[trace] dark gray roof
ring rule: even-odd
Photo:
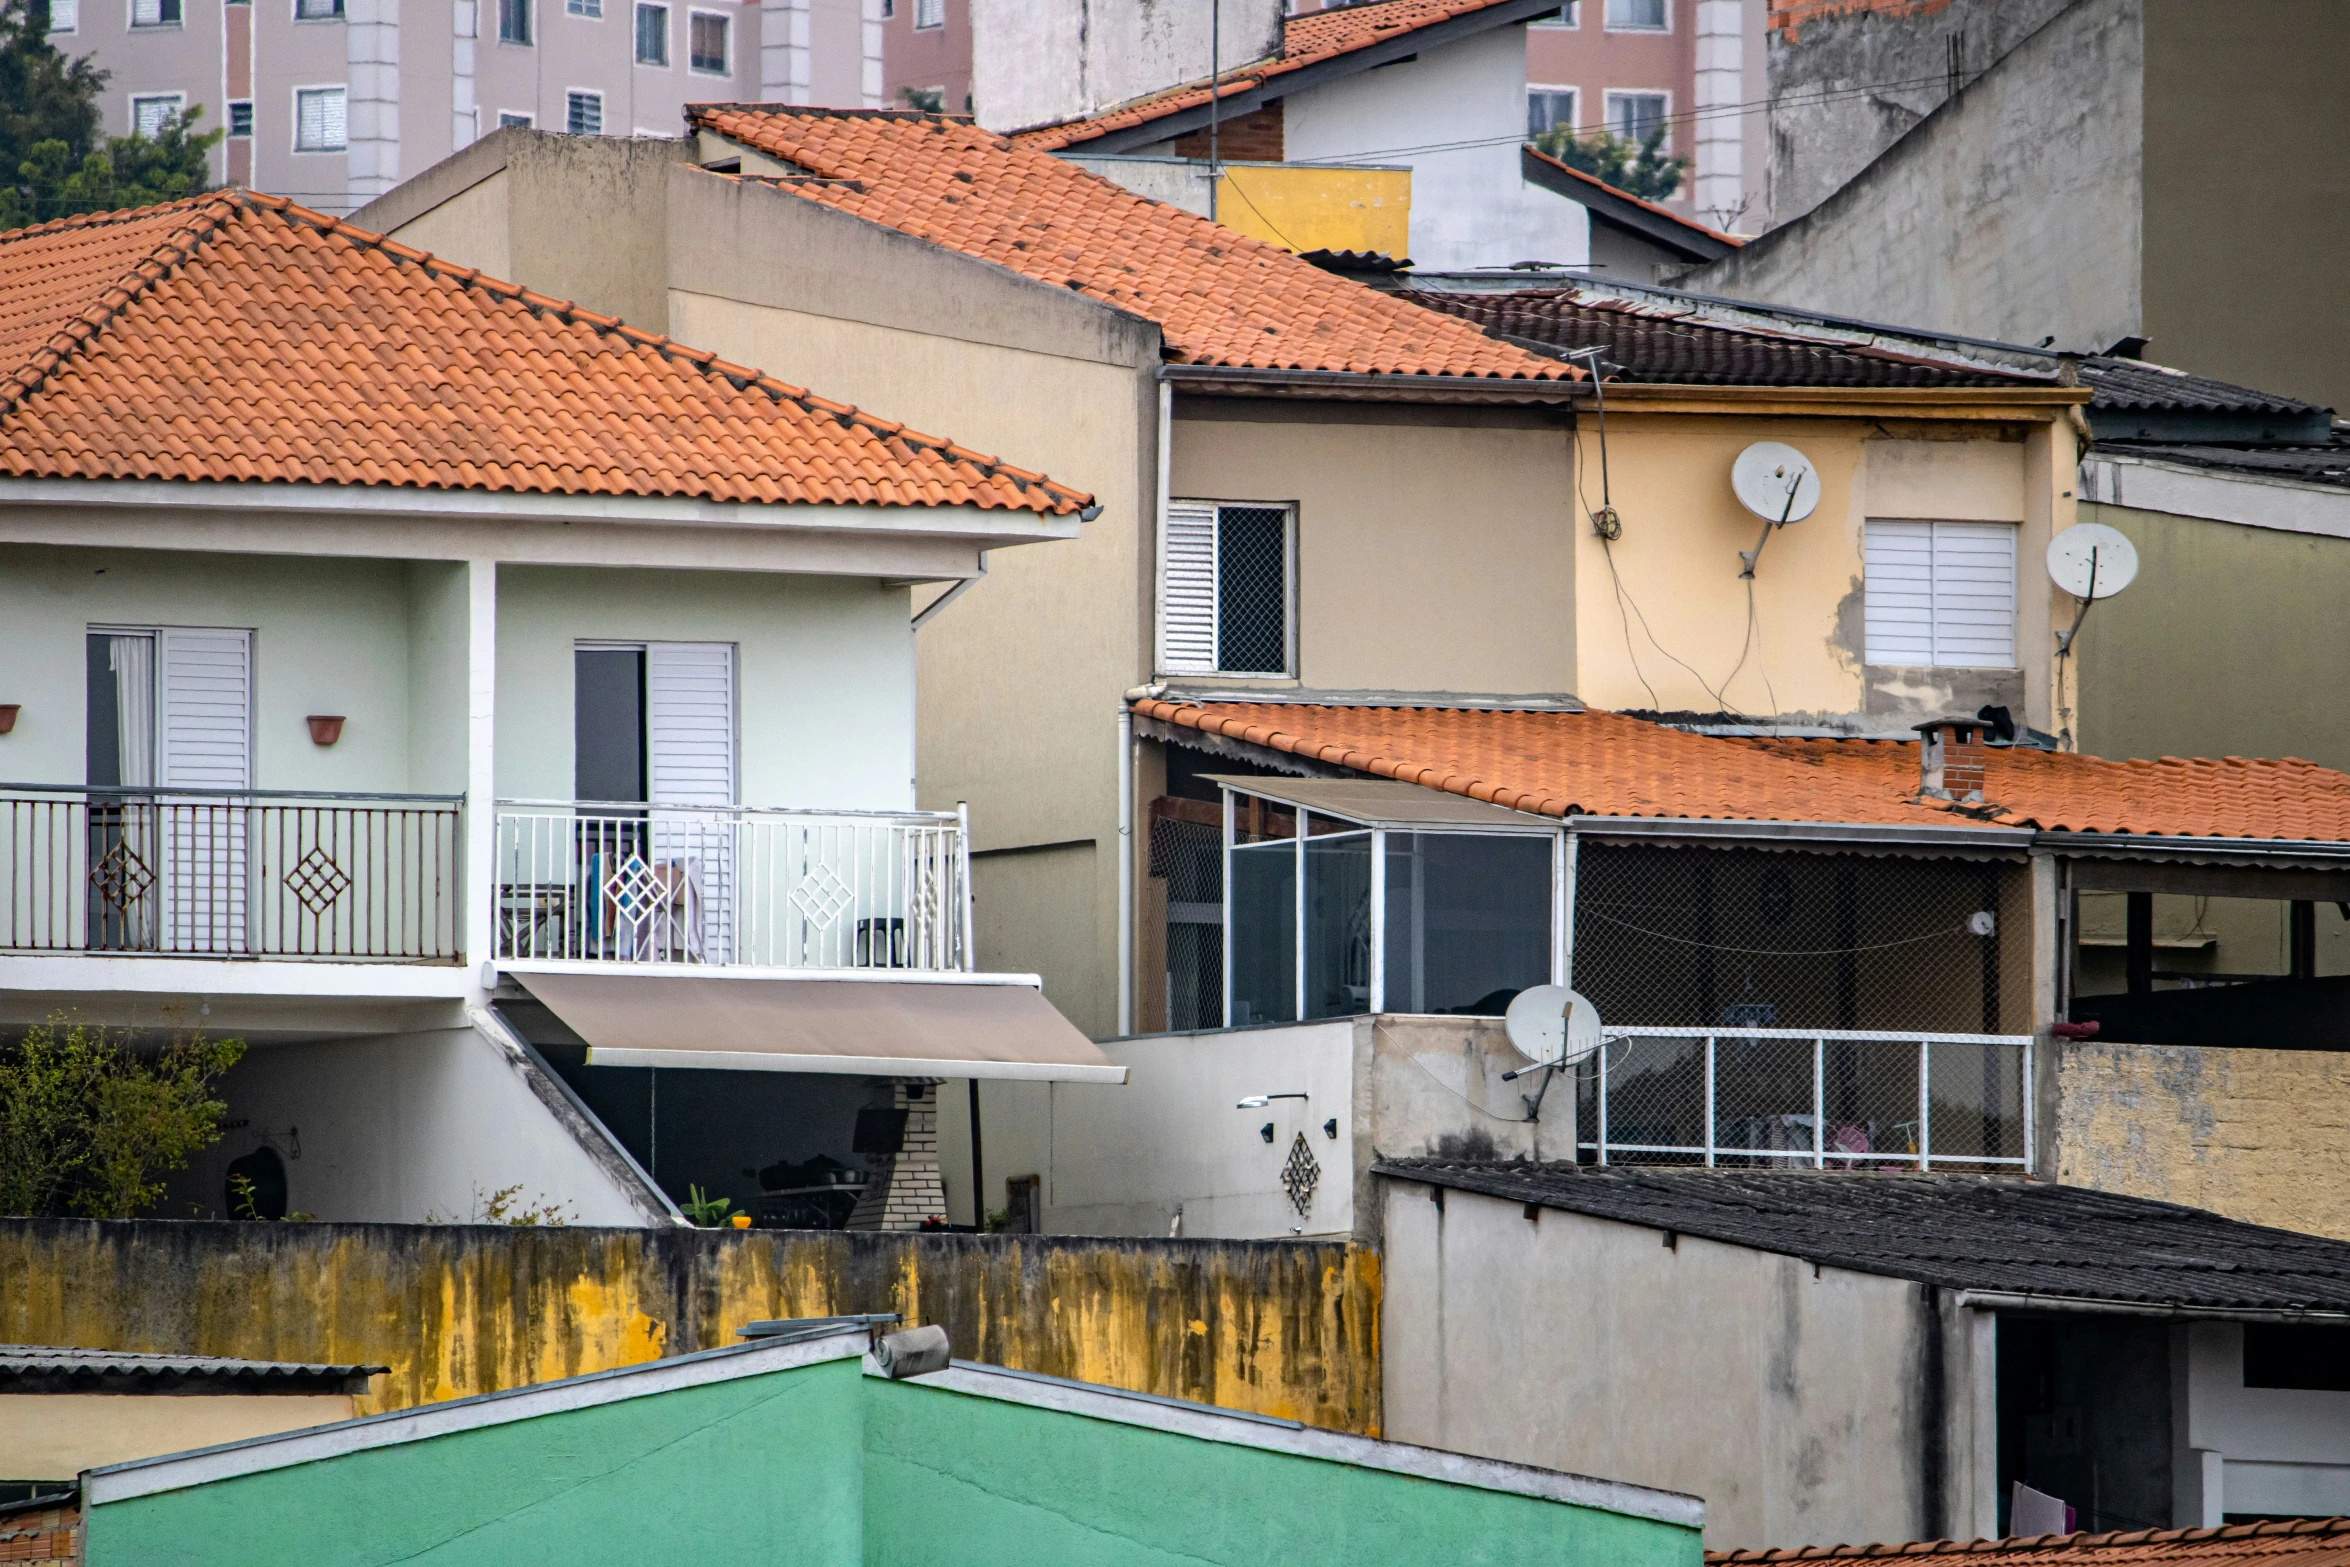
[[[363,1391],[367,1377],[389,1370],[381,1365],[273,1362],[203,1356],[160,1354],[49,1346],[0,1344],[0,1391],[60,1391],[137,1384],[212,1382],[223,1392],[282,1392]]]
[[[1782,1254],[1817,1263],[1958,1289],[2208,1310],[2350,1311],[2350,1243],[2243,1223],[2197,1209],[2069,1186],[1984,1176],[1805,1173],[1398,1159],[1378,1162],[1375,1173]]]
[[[2350,441],[2338,436],[2328,443],[2255,447],[2147,442],[2101,442],[2098,449],[2114,455],[2129,455],[2220,472],[2350,489]]]
[[[2086,414],[2098,442],[2133,441],[2267,444],[2301,442],[2323,443],[2331,439],[2331,410],[2302,400],[2217,381],[2150,362],[2093,355],[2079,360],[2080,379],[2094,394]]]

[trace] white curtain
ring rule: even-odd
[[[117,716],[118,782],[126,786],[151,786],[155,781],[155,638],[149,634],[118,634],[110,637],[110,664],[115,680]]]

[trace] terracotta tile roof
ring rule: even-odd
[[[1425,27],[1494,8],[1507,0],[1379,0],[1375,3],[1347,5],[1291,17],[1285,21],[1280,55],[1226,69],[1216,80],[1219,99],[1245,93],[1308,65],[1318,64]],[[1024,146],[1041,150],[1057,150],[1206,104],[1211,96],[1207,77],[1113,107],[1088,117],[1019,132],[1015,139]]]
[[[1136,713],[1170,724],[1539,814],[1928,826],[1992,825],[2057,831],[2350,841],[2350,776],[2298,760],[2225,759],[2110,761],[2068,753],[1994,747],[1986,767],[1986,807],[1916,801],[1918,751],[1914,742],[1732,739],[1700,735],[1613,713],[1192,702],[1146,699],[1134,703]]]
[[[0,235],[0,474],[18,477],[297,481],[763,502],[971,506],[1068,515],[1090,503],[1088,495],[563,302],[543,298],[270,196],[226,191],[153,208],[76,218]]]
[[[1709,1567],[1730,1567],[1734,1564],[1901,1559],[1923,1557],[1963,1558],[1969,1567],[2236,1567],[2275,1561],[2294,1567],[2350,1567],[2350,1518],[2305,1518],[2204,1528],[2059,1535],[1999,1540],[1941,1541],[1705,1553]]]
[[[1612,297],[1593,289],[1554,288],[1495,294],[1412,289],[1402,297],[1476,324],[1498,337],[1565,350],[1598,347],[1613,379],[1656,384],[1848,387],[1967,387],[2046,386],[2047,377],[2001,374],[1883,349],[1707,320],[1703,307]]]
[[[1153,202],[1048,154],[1024,150],[959,118],[892,111],[846,111],[762,105],[701,105],[688,110],[694,124],[821,177],[777,180],[774,187],[1112,305],[1159,324],[1174,362],[1237,367],[1538,379],[1581,378],[1581,372],[1495,341],[1475,329],[1324,271],[1296,256],[1181,209]]]

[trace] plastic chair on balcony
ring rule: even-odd
[[[604,855],[590,856],[590,878],[598,893],[592,953],[626,962],[699,962],[703,959],[702,890],[698,860],[688,859],[650,861],[633,852],[612,861],[608,872]]]

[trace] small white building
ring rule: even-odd
[[[232,1175],[259,1211],[358,1221],[556,1217],[594,1223],[670,1222],[691,1189],[785,1220],[910,1224],[943,1214],[934,1088],[941,1078],[1122,1077],[1044,1001],[1032,976],[976,973],[964,821],[915,808],[913,585],[974,577],[986,550],[1075,537],[1091,498],[1024,470],[268,197],[232,191],[1,236],[0,622],[9,628],[0,765],[0,1027],[62,1015],[149,1035],[192,1027],[252,1046],[225,1081],[229,1136],[173,1190],[169,1212],[233,1216]]]

